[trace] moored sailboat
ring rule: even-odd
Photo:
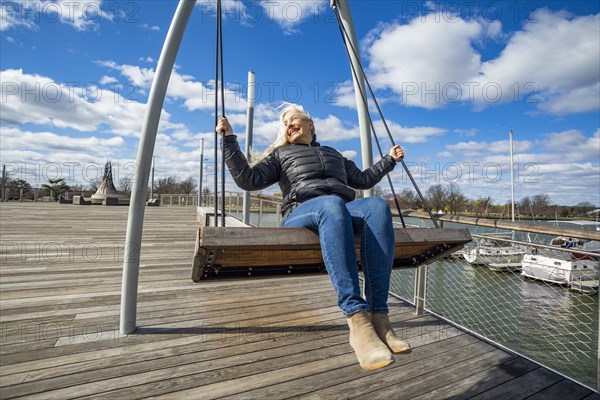
[[[504,272],[509,272],[521,270],[521,262],[526,252],[524,248],[509,241],[506,239],[512,239],[512,232],[506,233],[496,233],[485,235],[475,239],[475,246],[470,248],[463,249],[463,256],[465,260],[471,264],[478,265],[484,265],[493,271]],[[514,176],[513,147],[513,132],[511,128],[509,132],[511,179],[511,221],[515,222]]]
[[[509,272],[521,270],[521,263],[522,259],[525,254],[525,249],[506,240],[512,239],[512,232],[507,233],[496,233],[483,236],[476,239],[476,246],[463,249],[463,256],[465,260],[471,264],[478,265],[485,265],[491,270],[501,272]]]
[[[559,236],[551,240],[550,245],[542,248],[533,248],[531,253],[524,256],[522,262],[522,273],[523,277],[566,286],[571,290],[587,294],[598,294],[600,276],[599,267],[600,242]],[[577,223],[577,221],[571,221],[568,223]]]

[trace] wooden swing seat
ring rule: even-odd
[[[250,277],[276,275],[290,275],[306,273],[325,273],[318,235],[307,228],[259,228],[237,227],[218,227],[204,226],[198,230],[192,270],[192,281],[197,282],[208,279],[232,277]],[[395,249],[394,268],[414,268],[446,256],[458,250],[472,239],[467,229],[443,228],[395,228]],[[360,269],[360,236],[355,236],[355,247]]]

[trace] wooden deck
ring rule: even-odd
[[[79,398],[133,399],[138,398],[210,399],[223,398],[268,399],[287,398],[332,399],[356,398],[373,399],[435,399],[450,398],[497,399],[599,399],[597,394],[533,363],[478,340],[430,316],[416,316],[412,307],[392,299],[390,316],[398,333],[413,345],[413,353],[396,356],[394,365],[371,373],[360,370],[347,339],[348,332],[327,276],[283,278],[242,281],[211,281],[194,285],[189,278],[197,228],[194,208],[147,207],[141,261],[138,312],[138,333],[123,338],[118,333],[122,259],[127,207],[82,206],[54,204],[9,203],[0,205],[0,305],[1,311],[0,398],[62,399]]]

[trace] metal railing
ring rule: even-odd
[[[596,252],[545,245],[553,235],[536,235],[537,243],[504,238],[496,234],[493,238],[494,247],[485,248],[485,242],[490,240],[490,229],[473,226],[470,230],[475,241],[451,256],[414,270],[394,270],[392,277],[391,294],[443,319],[460,328],[540,364],[597,391],[600,386],[599,365],[599,347],[598,271],[600,267],[600,255]],[[556,236],[562,235],[561,229],[544,227],[549,234],[553,229]],[[522,236],[532,236],[526,231],[514,231]],[[594,236],[589,231],[582,236]],[[479,260],[473,257],[479,251]]]
[[[250,225],[257,226],[279,226],[281,222],[281,210],[282,202],[281,197],[255,194],[250,197]],[[198,206],[198,194],[158,194],[161,205],[168,206]],[[243,193],[226,191],[225,200],[225,211],[227,215],[241,220],[243,209]],[[215,198],[212,193],[202,195],[202,206],[206,207],[210,207],[214,206]],[[221,196],[218,196],[217,201],[219,201],[219,209],[221,209]]]
[[[417,269],[393,270],[390,294],[416,306],[417,312],[428,312],[472,334],[540,364],[596,391],[600,386],[599,365],[599,321],[598,294],[576,292],[577,282],[555,284],[525,277],[522,273],[522,261],[524,256],[549,256],[555,259],[551,263],[585,258],[591,275],[584,276],[584,282],[596,280],[600,262],[598,253],[546,245],[554,236],[565,235],[590,239],[597,238],[599,234],[594,232],[505,221],[446,216],[435,216],[442,222],[457,227],[468,227],[474,239],[472,243],[453,255]],[[279,226],[281,199],[269,196],[252,196],[252,224],[256,226]],[[505,249],[509,256],[499,260],[484,256],[475,262],[486,264],[471,264],[464,257],[481,242],[490,240],[490,234],[499,251]],[[231,216],[241,216],[243,194],[232,192],[227,195],[226,208]],[[425,213],[406,213],[405,221],[412,226],[432,226]],[[498,228],[508,229],[511,234],[507,239]],[[208,206],[212,200],[206,199]]]

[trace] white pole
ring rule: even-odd
[[[175,60],[183,35],[196,1],[192,0],[180,0],[164,43],[149,96],[140,139],[137,156],[137,170],[136,179],[133,183],[126,235],[124,254],[121,304],[120,315],[120,334],[130,334],[136,330],[136,319],[140,253],[147,187],[150,171],[152,157],[162,108],[168,84]]]
[[[152,162],[151,176],[150,195],[150,199],[153,199],[153,191],[154,181],[155,163],[155,158],[153,155]]]
[[[360,93],[366,93],[364,77],[359,66],[360,60],[352,49],[349,44],[346,44],[355,71],[358,79],[352,73],[353,79],[356,103],[359,123],[362,160],[362,168],[365,169],[371,167],[373,163],[372,146],[370,128],[369,123],[368,110]],[[344,28],[348,34],[351,43],[357,54],[359,49],[349,5],[347,0],[337,0],[336,2]],[[373,189],[363,191],[364,195],[368,197],[373,195]]]
[[[204,149],[204,138],[202,138],[201,141],[200,165],[199,177],[198,198],[198,207],[201,207],[203,202],[202,200],[203,182],[203,171]]]
[[[511,221],[515,223],[515,199],[514,176],[514,172],[513,149],[513,132],[511,128],[509,132],[510,155],[510,160],[511,182]]]
[[[248,75],[248,89],[247,96],[248,100],[247,111],[246,136],[245,151],[246,158],[250,161],[250,149],[252,145],[253,135],[254,102],[255,100],[255,73],[249,70]],[[243,200],[243,208],[242,212],[243,218],[243,222],[248,225],[250,221],[250,192],[245,190]]]

